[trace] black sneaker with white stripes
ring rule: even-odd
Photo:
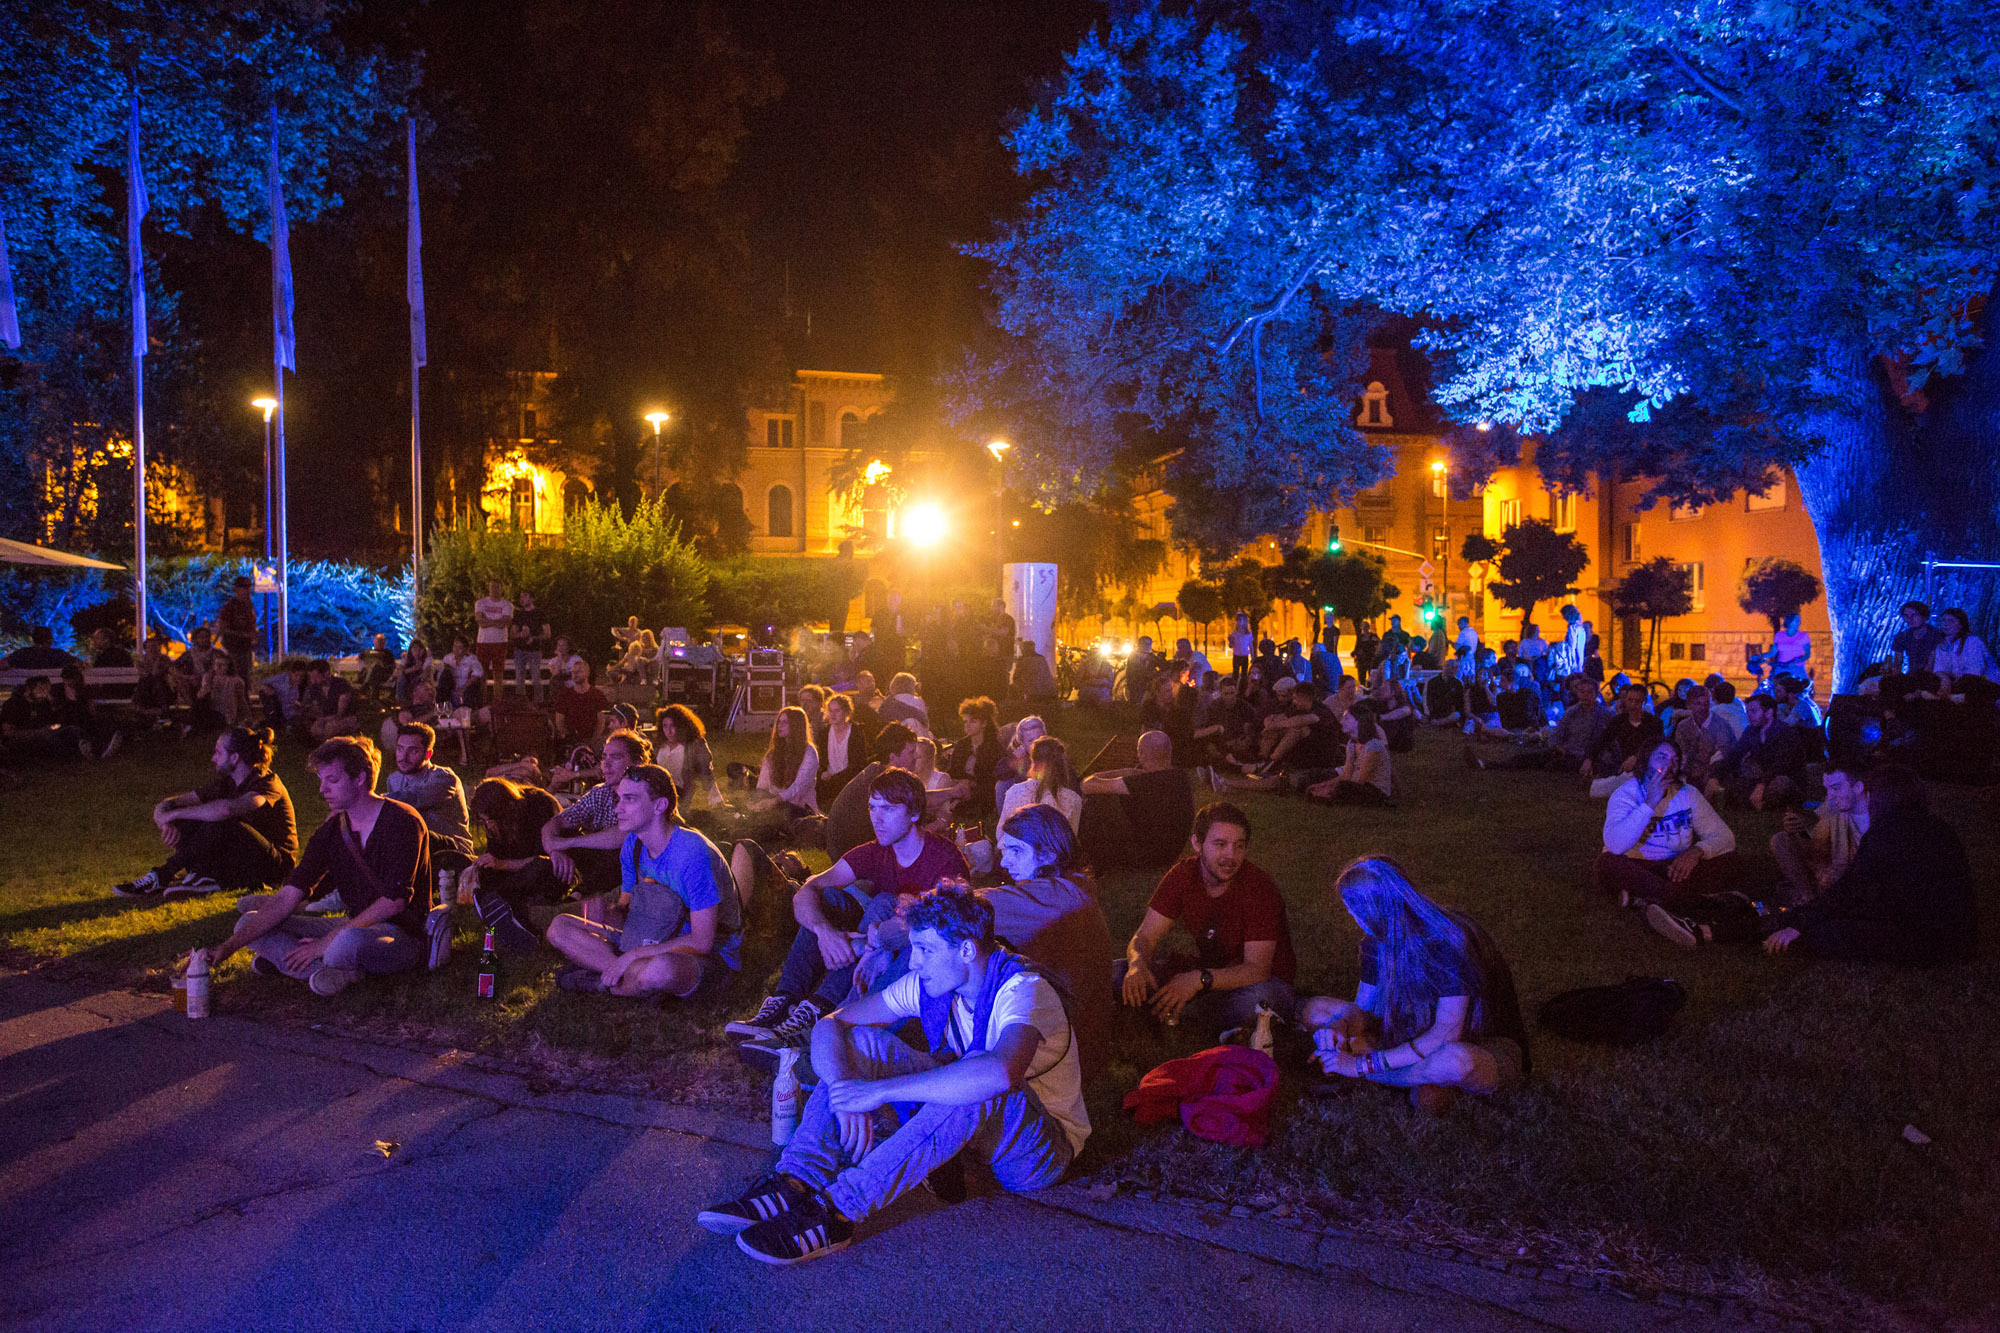
[[[754,1015],[747,1020],[732,1021],[724,1027],[725,1035],[750,1037],[757,1040],[770,1037],[776,1024],[785,1018],[796,1002],[784,995],[772,995],[766,997]]]
[[[114,895],[124,897],[155,897],[161,895],[164,885],[159,875],[154,870],[148,870],[130,880],[113,884],[112,891]]]
[[[800,1001],[791,1008],[785,1019],[770,1030],[770,1041],[782,1045],[805,1046],[810,1040],[813,1029],[828,1010],[823,1009],[812,997]]]
[[[838,1214],[822,1196],[816,1193],[795,1198],[789,1211],[771,1220],[759,1222],[738,1233],[735,1239],[739,1249],[754,1259],[776,1266],[790,1266],[837,1252],[852,1244],[855,1229],[854,1224]]]
[[[732,1234],[790,1212],[797,1203],[807,1197],[803,1187],[776,1172],[771,1172],[760,1178],[740,1197],[697,1213],[697,1223],[709,1231],[721,1234]]]

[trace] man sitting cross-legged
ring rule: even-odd
[[[1671,742],[1659,742],[1642,761],[1642,766],[1610,794],[1603,832],[1604,847],[1595,864],[1596,886],[1619,899],[1621,906],[1641,906],[1655,902],[1675,903],[1733,889],[1739,874],[1733,833],[1698,789],[1682,780],[1680,753]]]
[[[848,994],[859,951],[857,939],[868,904],[879,895],[919,895],[936,886],[942,878],[970,875],[964,856],[952,842],[922,829],[927,794],[921,781],[909,771],[891,767],[870,782],[868,812],[875,839],[845,853],[826,870],[806,880],[793,895],[793,912],[799,927],[774,989],[748,1021],[728,1024],[725,1033],[785,1044],[802,1044],[820,1018],[839,1006]]]
[[[1260,1004],[1288,1019],[1293,1008],[1296,965],[1285,906],[1273,878],[1246,858],[1251,829],[1247,815],[1231,803],[1213,802],[1195,814],[1191,855],[1176,863],[1158,883],[1124,960],[1114,968],[1114,984],[1125,1006],[1148,1005],[1160,1019],[1177,1023],[1185,1010],[1207,1030],[1239,1029],[1253,1023]],[[1196,944],[1196,954],[1160,957],[1159,949],[1178,920]]]
[[[546,934],[550,943],[577,965],[557,977],[563,989],[634,997],[667,994],[686,999],[700,990],[721,986],[740,969],[742,926],[740,903],[722,853],[705,836],[677,821],[678,796],[670,774],[654,764],[630,767],[617,786],[617,820],[626,837],[621,855],[624,892],[630,903],[622,929],[569,914],[556,917]]]
[[[373,795],[380,760],[371,740],[344,736],[321,743],[309,758],[330,814],[308,842],[303,855],[274,894],[247,896],[238,903],[244,912],[231,936],[212,952],[214,966],[242,947],[254,951],[253,970],[307,980],[315,993],[330,997],[362,975],[400,972],[420,966],[427,956],[425,920],[430,904],[427,831],[420,816],[406,804]],[[336,893],[348,912],[345,919],[298,915],[301,904],[328,892]]]
[[[631,768],[651,762],[652,744],[636,732],[622,729],[607,736],[601,751],[602,782],[564,809],[542,828],[542,843],[558,880],[579,885],[579,895],[607,894],[622,884],[620,857],[627,836],[620,827],[617,809],[619,784]]]
[[[821,1078],[774,1169],[739,1198],[700,1212],[696,1221],[712,1231],[737,1233],[738,1248],[762,1262],[789,1266],[851,1245],[855,1227],[957,1156],[982,1165],[1010,1192],[1034,1191],[1059,1180],[1090,1132],[1076,1043],[1058,992],[1032,964],[995,944],[993,908],[970,889],[931,889],[910,909],[911,971],[882,991],[867,995],[828,1015],[812,1032],[812,1061]],[[909,1018],[919,1018],[931,1053],[921,1053],[885,1030]],[[909,1112],[899,1128],[884,1111],[894,1107]]]
[[[218,736],[212,758],[218,777],[197,790],[166,798],[154,808],[153,819],[170,854],[159,866],[112,888],[118,896],[139,897],[263,888],[277,885],[296,862],[299,850],[293,805],[281,779],[270,770],[272,733],[265,729],[234,728]]]

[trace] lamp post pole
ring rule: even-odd
[[[1439,608],[1437,626],[1441,644],[1449,642],[1450,605],[1448,582],[1449,558],[1449,496],[1446,463],[1442,460],[1433,460],[1431,469],[1439,494],[1441,505],[1440,527],[1444,530],[1444,540],[1441,545],[1433,539],[1431,545],[1438,561],[1437,597],[1434,604]]]
[[[996,580],[1000,596],[1004,598],[1006,594],[1005,579],[1005,559],[1004,472],[1004,457],[1011,447],[1010,442],[1004,439],[994,439],[986,446],[996,462],[996,513],[995,520]]]
[[[654,480],[655,498],[656,504],[660,498],[662,438],[662,427],[670,418],[670,414],[663,411],[655,410],[646,414],[643,419],[652,425],[655,441]]]
[[[262,396],[252,400],[252,406],[262,410],[264,431],[264,453],[263,466],[264,498],[263,517],[264,557],[267,567],[273,556],[272,505],[272,452],[273,448],[272,419],[278,404],[274,397]],[[264,618],[265,658],[270,660],[272,627],[267,606]]]

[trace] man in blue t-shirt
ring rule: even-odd
[[[631,901],[622,929],[569,914],[557,917],[548,930],[548,941],[575,964],[557,977],[562,989],[637,997],[664,993],[684,998],[725,984],[741,966],[742,908],[725,858],[708,838],[676,821],[678,795],[670,773],[654,764],[632,766],[617,786],[617,825],[627,835],[621,853],[623,891]]]

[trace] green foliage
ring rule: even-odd
[[[1658,556],[1633,568],[1612,589],[1612,606],[1620,616],[1632,616],[1648,621],[1650,628],[1645,669],[1650,676],[1656,658],[1661,623],[1665,618],[1689,615],[1693,609],[1692,579],[1689,571],[1675,564],[1668,556]]]
[[[1183,617],[1202,627],[1223,618],[1227,611],[1221,587],[1198,579],[1190,579],[1182,585],[1177,595],[1177,604]]]
[[[755,557],[745,556],[712,566],[708,598],[716,623],[754,626],[771,625],[784,629],[810,624],[841,622],[866,577],[866,569],[853,560]]]
[[[611,629],[635,614],[646,628],[702,624],[707,616],[708,569],[657,501],[641,503],[628,520],[615,506],[588,501],[567,514],[563,547],[532,548],[523,533],[466,523],[434,534],[418,615],[423,635],[438,648],[445,647],[452,636],[473,631],[473,604],[486,594],[488,580],[499,580],[510,599],[523,589],[532,592],[557,634],[569,636],[579,651],[595,660],[608,651]]]
[[[1387,562],[1372,552],[1352,550],[1330,555],[1298,545],[1287,552],[1281,564],[1263,567],[1266,588],[1273,599],[1294,602],[1314,617],[1330,606],[1336,616],[1358,624],[1386,613],[1390,602],[1401,590],[1387,582]]]
[[[1318,591],[1324,605],[1333,607],[1335,616],[1350,621],[1357,631],[1362,623],[1386,614],[1392,601],[1401,595],[1401,588],[1387,581],[1387,563],[1381,556],[1369,551],[1349,551],[1327,558],[1319,574]]]
[[[1502,548],[1498,542],[1482,533],[1470,533],[1465,538],[1461,547],[1461,557],[1469,563],[1479,563],[1493,560],[1497,558]]]
[[[1745,572],[1740,585],[1739,606],[1746,612],[1765,616],[1774,630],[1781,628],[1784,620],[1822,596],[1822,585],[1818,577],[1795,562],[1767,556]]]
[[[1575,593],[1577,581],[1591,560],[1588,548],[1572,534],[1562,533],[1543,520],[1529,519],[1507,529],[1502,535],[1497,556],[1497,578],[1488,582],[1487,589],[1504,605],[1521,613],[1525,623],[1532,620],[1536,604]],[[1466,544],[1469,559],[1472,541],[1469,537]]]
[[[1226,611],[1233,615],[1239,613],[1248,615],[1253,627],[1271,613],[1271,598],[1264,579],[1264,566],[1252,559],[1244,558],[1229,565],[1221,571],[1217,584]]]

